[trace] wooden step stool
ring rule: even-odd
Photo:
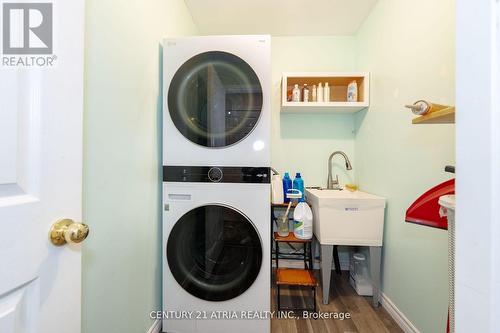
[[[277,305],[278,311],[284,310],[301,311],[299,310],[311,311],[316,312],[316,290],[317,282],[311,270],[303,269],[290,269],[282,268],[276,270],[277,297]],[[309,287],[312,289],[313,297],[313,308],[281,308],[281,298],[280,296],[281,286],[294,286]]]
[[[316,291],[317,281],[312,271],[313,256],[312,251],[312,240],[304,240],[296,238],[292,232],[286,237],[279,236],[276,231],[274,234],[274,239],[276,246],[276,266],[277,304],[278,311],[284,310],[301,311],[299,310],[316,312]],[[281,308],[281,290],[282,286],[298,286],[312,289],[313,297],[313,307],[300,309],[298,308]],[[297,269],[279,268],[279,242],[294,243],[303,243],[304,249],[303,255],[304,257],[304,269]]]

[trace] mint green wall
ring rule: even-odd
[[[84,220],[89,224],[91,231],[83,252],[83,333],[115,332],[126,333],[147,332],[152,323],[148,316],[151,310],[160,309],[161,293],[161,231],[159,202],[160,198],[160,113],[161,109],[160,80],[160,42],[163,37],[198,33],[182,0],[126,0],[86,0],[86,66],[84,132]]]
[[[379,0],[357,35],[358,70],[371,71],[371,105],[369,111],[356,114],[356,129],[355,148],[356,158],[355,173],[357,181],[363,190],[387,197],[388,201],[384,237],[383,270],[383,291],[422,333],[445,332],[447,309],[447,232],[404,222],[406,208],[422,193],[431,187],[451,177],[443,171],[445,165],[454,163],[454,125],[411,125],[412,114],[402,106],[420,99],[426,99],[439,103],[454,104],[454,0],[432,0],[410,1],[406,0]]]
[[[280,114],[281,96],[281,80],[283,72],[304,71],[354,71],[356,62],[356,41],[354,37],[272,37],[272,115],[271,160],[272,166],[282,173],[286,171],[293,172],[292,179],[297,171],[302,172],[306,186],[325,186],[327,178],[327,159],[334,150],[343,150],[350,158],[354,166],[356,165],[354,153],[354,119],[352,115],[344,114]],[[334,173],[338,173],[341,184],[353,180],[353,173],[345,171],[345,164],[341,161],[336,159],[334,165]]]
[[[454,125],[411,126],[411,114],[401,106],[421,98],[453,104],[454,39],[453,0],[434,1],[380,0],[357,35],[352,37],[272,37],[272,166],[281,171],[302,171],[307,186],[326,184],[327,158],[334,150],[345,150],[353,163],[354,172],[346,172],[341,161],[337,160],[333,169],[343,183],[356,180],[363,190],[386,196],[388,200],[385,235],[383,291],[422,332],[439,332],[443,330],[447,307],[446,246],[447,232],[404,223],[404,212],[414,199],[428,188],[448,178],[442,170],[445,164],[454,164]],[[161,306],[161,243],[159,205],[160,125],[160,41],[162,37],[196,34],[197,30],[182,0],[135,0],[124,3],[116,0],[88,0],[86,10],[86,73],[84,171],[84,219],[91,227],[91,235],[85,244],[84,257],[83,332],[145,332],[151,325],[148,312]],[[371,71],[371,109],[356,115],[280,114],[281,78],[283,71]]]

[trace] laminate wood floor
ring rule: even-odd
[[[350,333],[355,332],[364,333],[393,332],[403,332],[397,324],[381,306],[375,309],[371,305],[372,298],[359,296],[350,285],[348,279],[348,272],[342,272],[341,277],[332,271],[332,283],[330,289],[330,304],[324,305],[321,298],[322,292],[320,285],[316,289],[316,302],[317,310],[324,313],[349,313],[352,318],[343,320],[337,319],[305,319],[301,318],[291,319],[272,319],[272,333],[306,333],[310,332],[319,333]],[[291,288],[283,287],[281,294],[281,303],[283,307],[291,306],[296,307],[311,307],[312,293],[310,289]],[[272,309],[276,310],[276,300],[277,290],[273,283],[272,296]],[[314,272],[319,282],[319,271]],[[304,304],[307,300],[310,304]]]

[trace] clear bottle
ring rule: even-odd
[[[298,84],[295,84],[293,89],[292,92],[292,101],[295,102],[300,102],[301,98],[301,92],[299,87]]]
[[[317,90],[316,85],[313,85],[312,92],[312,102],[317,102]]]
[[[310,92],[308,87],[307,84],[304,84],[303,91],[303,95],[302,93],[303,98],[303,102],[309,102],[310,96]]]
[[[323,96],[324,91],[323,88],[321,81],[318,85],[317,90],[317,102],[322,102],[324,101]]]
[[[324,98],[324,102],[329,102],[330,100],[330,88],[328,82],[325,82],[323,97]]]

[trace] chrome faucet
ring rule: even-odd
[[[334,156],[338,154],[343,156],[345,160],[346,169],[348,170],[352,170],[352,166],[349,160],[349,159],[345,153],[341,151],[334,151],[330,156],[328,160],[328,172],[327,189],[341,190],[341,188],[338,179],[338,175],[336,175],[336,180],[333,180],[332,175],[332,160]]]

